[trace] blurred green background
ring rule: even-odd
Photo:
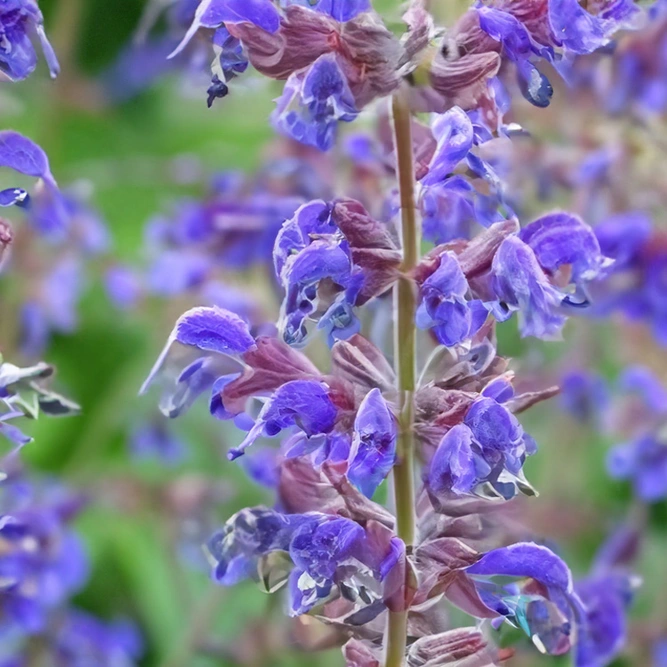
[[[58,386],[82,404],[83,416],[63,421],[41,421],[32,426],[36,441],[24,453],[32,468],[60,476],[96,497],[78,522],[94,566],[90,584],[76,602],[107,618],[125,614],[138,621],[147,643],[144,665],[234,665],[248,652],[244,664],[282,665],[341,664],[339,653],[305,655],[295,651],[278,651],[260,660],[244,647],[258,641],[256,627],[268,629],[270,619],[281,619],[280,601],[267,598],[249,584],[225,591],[210,585],[205,569],[185,568],[178,558],[178,518],[170,509],[177,480],[201,480],[221,486],[219,524],[238,508],[263,501],[262,493],[245,481],[245,474],[224,459],[226,432],[201,406],[176,426],[188,446],[188,460],[176,469],[131,461],[126,449],[127,426],[154,407],[155,396],[138,399],[136,393],[181,309],[178,304],[160,305],[135,315],[118,314],[109,304],[99,281],[107,259],[92,267],[77,334],[55,337],[46,358],[58,366]],[[42,63],[39,74],[26,82],[0,88],[1,127],[22,131],[45,148],[61,186],[84,178],[93,185],[93,202],[108,223],[114,241],[114,255],[130,262],[140,260],[144,224],[182,196],[204,194],[206,181],[179,185],[173,175],[181,164],[199,160],[205,171],[254,168],[261,159],[261,147],[273,136],[267,121],[278,88],[255,87],[207,109],[203,97],[185,97],[178,77],[165,78],[150,90],[117,107],[105,102],[94,82],[131,38],[143,8],[143,0],[41,0],[48,32],[61,58],[64,73],[55,83],[48,80]],[[540,446],[540,453],[528,462],[527,475],[542,495],[526,508],[525,519],[539,537],[554,539],[578,575],[585,574],[597,547],[625,512],[631,496],[625,486],[606,478],[604,460],[609,440],[570,422],[553,403],[533,409],[523,421]],[[501,331],[500,352],[522,358],[517,367],[541,380],[557,378],[558,368],[570,366],[569,352],[575,343],[590,350],[590,363],[612,378],[625,362],[642,360],[665,365],[661,355],[642,332],[580,322],[568,326],[565,344],[520,343],[512,324]],[[652,533],[642,558],[641,571],[647,581],[635,606],[635,623],[662,624],[667,614],[666,578],[667,508],[657,505],[651,516]],[[191,647],[210,636],[212,657],[193,657]],[[535,651],[531,649],[509,664],[535,665],[543,663]],[[543,660],[546,665],[568,664],[567,658]],[[643,664],[632,657],[614,664]],[[376,3],[395,10],[398,3]],[[286,624],[278,625],[277,633],[286,633]]]

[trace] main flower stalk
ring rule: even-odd
[[[416,380],[416,338],[415,315],[417,304],[417,296],[411,273],[419,261],[420,231],[416,213],[414,167],[410,109],[405,99],[399,95],[393,97],[393,118],[397,175],[398,173],[401,213],[401,230],[403,254],[402,276],[395,288],[395,336],[394,351],[398,393],[400,403],[399,426],[398,459],[393,471],[398,535],[410,549],[415,540],[414,441],[414,396]],[[400,667],[404,661],[407,637],[407,611],[389,613],[386,643],[386,667]]]

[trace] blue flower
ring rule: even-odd
[[[523,429],[514,415],[498,401],[507,398],[502,391],[494,398],[497,388],[490,384],[489,391],[472,403],[465,415],[463,422],[452,427],[442,439],[431,461],[428,473],[428,488],[437,497],[452,493],[457,495],[474,494],[497,496],[509,499],[515,496],[518,490],[527,493],[534,493],[523,474],[522,468],[526,457],[536,452],[535,442]],[[509,388],[509,398],[513,391]]]
[[[297,5],[311,9],[325,14],[342,23],[349,21],[361,13],[373,10],[371,0],[281,0],[281,5],[285,7]]]
[[[501,43],[504,55],[516,65],[519,81],[520,90],[526,99],[536,106],[545,107],[549,105],[553,93],[553,89],[546,76],[541,73],[530,60],[534,55],[553,64],[554,60],[554,52],[550,47],[539,44],[531,35],[526,26],[510,13],[495,8],[482,6],[477,8],[481,28],[494,39]]]
[[[390,580],[390,575],[400,561],[404,552],[403,543],[373,521],[368,521],[365,528],[350,519],[314,512],[303,514],[284,514],[262,507],[243,510],[231,518],[222,529],[209,540],[207,548],[214,564],[214,575],[219,584],[230,585],[249,577],[258,577],[258,566],[264,557],[280,551],[289,558],[289,576],[278,578],[285,566],[280,564],[273,575],[271,561],[265,561],[262,568],[265,581],[272,590],[289,581],[290,615],[301,615],[331,598],[335,589],[344,584],[348,598],[356,595],[359,603],[370,606],[373,597],[381,601],[383,593],[370,590],[367,585],[374,580],[380,583]],[[385,607],[380,605],[377,614]]]
[[[564,376],[561,382],[561,404],[564,410],[580,422],[596,424],[600,421],[610,404],[610,393],[605,381],[601,376],[589,371],[572,371]]]
[[[25,416],[23,412],[15,408],[4,399],[0,399],[0,404],[0,430],[0,434],[12,443],[19,448],[32,441],[32,438],[23,433],[19,428],[8,422]]]
[[[631,0],[613,0],[603,3],[598,15],[592,15],[575,0],[548,0],[549,18],[555,43],[567,51],[574,54],[588,54],[607,44],[610,40],[614,33],[625,27],[632,27],[640,10],[638,6]]]
[[[249,64],[244,54],[241,42],[230,34],[224,26],[215,31],[213,38],[213,47],[217,58],[214,62],[212,84],[208,91],[207,106],[211,107],[215,99],[225,97],[229,91],[227,82],[245,72]]]
[[[182,315],[177,322],[163,350],[141,388],[140,393],[144,394],[160,375],[164,378],[165,389],[160,404],[161,411],[168,416],[176,417],[189,408],[198,396],[212,387],[217,378],[240,370],[242,355],[255,348],[255,340],[250,333],[248,325],[240,316],[216,306],[194,308]]]
[[[441,256],[439,267],[421,285],[421,303],[417,311],[417,323],[420,328],[431,329],[440,343],[449,347],[468,342],[484,323],[489,313],[480,300],[471,299],[468,283],[454,254],[446,253]]]
[[[283,430],[296,426],[308,437],[329,433],[333,429],[338,412],[330,397],[328,388],[324,383],[308,380],[295,380],[286,383],[276,390],[264,405],[250,431],[239,447],[231,449],[228,456],[232,460],[243,455],[246,448],[262,435],[274,436]]]
[[[627,611],[633,596],[632,583],[631,578],[620,572],[594,573],[585,579],[576,582],[575,591],[582,603],[586,614],[576,645],[574,662],[576,667],[604,667],[612,661],[625,645],[627,633]]]
[[[643,500],[650,503],[660,501],[667,496],[667,444],[663,442],[659,434],[648,433],[641,436],[627,444],[618,445],[611,450],[608,459],[608,469],[611,476],[618,479],[627,479],[632,481],[636,495]]]
[[[124,310],[129,310],[136,306],[142,296],[143,288],[142,282],[140,277],[132,268],[122,265],[116,265],[109,268],[106,272],[104,278],[105,287],[111,301],[117,308]]]
[[[372,497],[377,488],[393,468],[396,458],[396,448],[397,432],[395,419],[380,391],[377,387],[367,394],[359,407],[354,425],[354,436],[349,457],[350,464],[347,475],[351,482],[368,497]]]
[[[49,649],[62,663],[75,667],[83,667],[87,665],[121,665],[129,667],[137,663],[143,652],[143,642],[138,628],[132,622],[121,620],[107,623],[83,611],[72,609],[65,614]]]
[[[34,0],[4,0],[0,9],[0,70],[8,79],[13,81],[26,79],[35,69],[37,61],[37,56],[30,37],[35,34],[39,40],[52,77],[55,78],[59,72],[59,67],[57,59],[44,31],[42,14]]]
[[[186,47],[200,28],[217,29],[224,24],[232,25],[240,23],[250,23],[269,33],[276,33],[280,26],[280,13],[271,0],[201,0],[197,9],[192,23],[179,45],[174,50],[170,57],[176,56]]]
[[[291,345],[302,345],[307,341],[307,321],[321,322],[321,328],[326,330],[330,344],[338,339],[350,336],[360,330],[352,307],[360,305],[387,290],[396,278],[401,258],[385,226],[371,217],[361,204],[353,200],[339,200],[330,204],[317,200],[299,207],[292,219],[286,221],[276,239],[274,250],[274,262],[277,274],[286,292],[282,310],[280,326],[284,340]]]
[[[425,239],[437,245],[461,238],[470,238],[472,234],[472,227],[477,218],[474,203],[474,187],[462,176],[455,175],[448,178],[442,183],[424,189],[420,197],[420,208],[422,215],[423,234]]]
[[[133,457],[138,460],[155,459],[166,465],[175,465],[181,462],[185,456],[185,445],[170,430],[168,424],[158,421],[142,423],[133,431],[130,437],[130,447]]]
[[[13,627],[25,633],[36,633],[45,629],[49,613],[82,587],[88,575],[88,565],[81,542],[66,525],[76,512],[79,501],[61,489],[45,487],[40,489],[23,479],[10,478],[0,485],[0,538],[3,548],[0,558],[0,608],[6,629]]]
[[[334,145],[337,135],[338,122],[350,122],[356,119],[358,113],[355,106],[355,101],[345,76],[334,54],[321,55],[305,72],[298,72],[291,75],[286,84],[283,93],[271,118],[277,129],[299,142],[327,151]]]
[[[435,243],[442,243],[458,238],[469,238],[471,225],[474,220],[487,227],[506,218],[497,211],[502,204],[507,212],[511,212],[504,195],[504,184],[493,166],[473,152],[474,147],[485,143],[492,139],[492,135],[476,118],[473,112],[466,113],[460,107],[453,107],[443,114],[434,115],[432,129],[437,145],[426,174],[421,178],[420,209],[424,218],[424,237]],[[465,164],[471,171],[488,185],[491,195],[481,195],[465,178],[453,172],[461,163]]]
[[[478,562],[467,568],[466,572],[473,580],[479,596],[485,605],[511,624],[522,629],[532,640],[539,650],[550,655],[561,655],[569,651],[576,641],[578,626],[584,622],[585,612],[581,601],[575,591],[570,570],[558,556],[547,548],[533,543],[518,543],[486,553]],[[516,583],[501,584],[496,577],[501,581],[509,577],[521,580]]]
[[[47,195],[52,196],[57,215],[64,215],[62,210],[63,205],[56,207],[61,198],[56,181],[51,172],[48,158],[43,150],[36,144],[29,139],[18,133],[10,130],[0,131],[0,167],[7,167],[21,174],[38,179],[42,183]],[[27,191],[19,188],[11,188],[0,192],[0,207],[15,205],[25,208],[30,207],[30,196]]]
[[[38,357],[47,346],[52,332],[71,333],[76,329],[78,322],[78,314],[77,307],[80,299],[83,282],[82,264],[76,256],[65,255],[36,283],[33,298],[24,303],[21,312],[21,350],[29,357]]]
[[[575,216],[563,213],[555,213],[543,217],[523,228],[517,237],[511,237],[504,240],[494,258],[492,269],[492,285],[498,300],[493,304],[489,304],[492,312],[501,322],[515,311],[519,312],[521,332],[523,336],[533,336],[548,339],[558,336],[566,320],[566,308],[580,308],[589,305],[587,285],[601,274],[612,261],[603,256],[598,242],[592,230]],[[573,289],[569,293],[556,286],[554,278],[565,266],[572,270],[568,280]]]

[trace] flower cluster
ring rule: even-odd
[[[339,122],[351,123],[370,102],[394,95],[392,118],[381,118],[379,139],[355,137],[347,153],[378,187],[374,195],[362,189],[356,198],[308,193],[272,231],[274,272],[284,296],[276,331],[254,315],[223,303],[192,308],[179,318],[142,391],[157,383],[162,386],[161,411],[170,418],[183,414],[205,392],[214,418],[232,422],[242,433],[227,454],[230,461],[251,459],[253,472],[274,490],[274,506],[240,510],[207,543],[215,579],[224,586],[252,577],[269,593],[287,587],[290,615],[311,614],[352,636],[343,650],[349,665],[379,664],[387,622],[389,644],[400,646],[395,664],[447,664],[461,658],[492,665],[507,656],[473,629],[455,630],[443,623],[436,609],[443,600],[496,627],[504,620],[523,629],[540,651],[556,656],[571,651],[578,667],[607,664],[622,647],[628,576],[602,566],[576,585],[566,564],[549,548],[525,540],[493,550],[488,511],[521,493],[535,495],[522,467],[538,447],[516,415],[559,391],[555,387],[519,392],[508,361],[496,353],[495,325],[517,313],[521,335],[547,339],[559,337],[569,314],[596,304],[596,287],[623,263],[615,249],[577,215],[556,210],[522,225],[502,175],[506,166],[493,155],[497,142],[511,140],[520,128],[502,118],[510,109],[509,91],[497,76],[504,60],[514,64],[521,94],[537,107],[549,105],[552,86],[536,65],[541,59],[566,74],[574,58],[607,45],[617,30],[636,25],[639,10],[630,2],[601,3],[590,11],[575,2],[497,3],[472,7],[444,37],[421,2],[412,2],[405,17],[406,31],[401,40],[388,31],[369,3],[203,0],[176,54],[196,39],[209,38],[216,52],[209,100],[228,94],[227,82],[251,65],[265,76],[287,82],[271,119],[278,130],[297,141],[326,151],[336,143]],[[213,204],[218,226],[184,215],[187,244],[219,238],[221,204]],[[426,239],[436,244],[423,258],[412,256],[420,241],[413,217],[417,209],[423,214]],[[393,470],[396,519],[378,502],[385,481]],[[393,354],[387,351],[387,334],[372,323],[395,321],[396,341]],[[321,330],[331,351],[326,362],[311,353]],[[435,112],[428,126],[411,116],[414,111]],[[278,439],[273,450],[255,446],[261,439]],[[393,177],[400,183],[398,195],[382,185]],[[422,466],[418,479],[412,471],[412,457]],[[395,142],[385,138],[392,125]],[[393,314],[388,295],[396,294]]]
[[[3,574],[0,589],[0,604],[3,640],[0,657],[11,665],[29,665],[32,656],[37,655],[49,664],[66,665],[90,664],[89,659],[100,665],[131,664],[141,655],[141,641],[133,625],[125,621],[108,624],[70,605],[70,598],[82,588],[89,576],[88,560],[80,539],[69,525],[84,505],[81,498],[64,489],[29,479],[15,467],[0,484],[0,570]]]
[[[614,400],[610,396],[611,392],[599,377],[589,374],[570,375],[565,379],[564,387],[567,391],[567,403],[581,405],[581,389],[586,386],[596,389],[587,393],[590,405],[584,414],[575,410],[576,417],[595,416],[605,425],[606,429],[627,439],[610,450],[607,463],[609,474],[616,479],[629,480],[632,484],[637,497],[647,503],[654,503],[667,497],[667,443],[664,438],[664,427],[667,410],[667,390],[656,375],[649,368],[634,366],[626,369],[618,379]]]
[[[0,131],[0,166],[8,168],[23,176],[37,179],[33,189],[9,188],[0,192],[0,207],[17,207],[24,212],[27,229],[20,229],[5,255],[3,264],[17,281],[16,290],[22,293],[20,318],[20,343],[23,353],[32,358],[38,358],[46,348],[52,332],[70,333],[76,329],[78,320],[77,308],[82,292],[85,265],[89,259],[106,251],[109,245],[109,236],[103,221],[75,189],[64,191],[60,189],[51,171],[47,154],[36,144],[16,131]],[[22,251],[24,237],[30,238],[29,251]],[[16,257],[12,256],[12,246],[18,246]],[[45,245],[43,249],[38,245],[36,237]]]
[[[512,164],[526,156],[523,140],[536,129],[516,122],[525,107],[545,108],[554,101],[554,74],[580,89],[583,81],[603,82],[611,111],[639,110],[644,119],[665,109],[663,73],[654,53],[664,48],[665,12],[662,0],[645,12],[630,0],[494,0],[473,3],[450,27],[439,26],[426,0],[409,1],[398,29],[390,29],[369,0],[158,0],[148,3],[137,41],[105,76],[106,89],[114,99],[130,96],[163,73],[182,67],[193,77],[207,71],[209,108],[252,70],[284,85],[269,120],[280,135],[256,174],[218,173],[201,198],[182,200],[147,225],[141,267],[114,260],[105,267],[104,283],[112,304],[125,313],[145,311],[149,300],[170,301],[166,319],[183,310],[140,392],[160,386],[159,412],[131,424],[131,453],[177,466],[187,449],[165,420],[184,416],[204,395],[213,424],[225,433],[227,461],[265,489],[265,503],[239,510],[210,534],[204,546],[215,584],[227,586],[251,579],[266,593],[284,591],[288,616],[315,618],[299,625],[303,634],[328,633],[318,646],[341,646],[348,667],[500,665],[515,652],[491,632],[509,624],[528,636],[523,649],[554,656],[569,654],[575,667],[605,667],[623,650],[628,632],[626,615],[638,582],[632,573],[642,537],[639,523],[612,533],[584,577],[577,579],[541,528],[524,520],[521,496],[537,496],[526,461],[541,454],[522,413],[562,390],[519,369],[500,353],[511,318],[532,347],[563,336],[570,315],[602,316],[618,311],[651,324],[658,340],[667,341],[667,314],[662,287],[667,275],[667,246],[646,218],[608,196],[611,168],[624,152],[598,146],[573,165]],[[15,420],[78,413],[78,406],[50,389],[51,365],[14,366],[0,357],[0,433],[15,447],[2,462],[0,496],[0,663],[132,665],[141,657],[141,642],[132,624],[103,622],[71,604],[88,579],[88,560],[70,523],[84,506],[81,497],[24,474],[16,452],[30,441]],[[16,131],[1,131],[0,164],[34,184],[0,190],[0,206],[23,211],[26,226],[0,220],[0,270],[15,275],[19,354],[38,359],[51,333],[75,330],[85,260],[108,251],[109,239],[103,222],[75,191],[60,190],[44,150]],[[561,404],[574,418],[626,438],[608,453],[609,474],[632,483],[642,521],[646,507],[667,498],[666,387],[646,368],[632,367],[622,373],[615,393],[597,376],[579,370],[563,377]],[[33,40],[38,37],[53,77],[58,70],[35,0],[8,0],[0,10],[0,69],[8,80],[25,79],[37,66]],[[197,539],[213,522],[207,511],[222,498],[183,483],[184,502],[164,505],[181,509]],[[546,200],[557,185],[574,194],[572,213],[557,207],[531,212],[529,187]],[[41,255],[24,254],[34,240],[43,246]],[[342,131],[368,121],[363,132]]]

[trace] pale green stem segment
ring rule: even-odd
[[[413,545],[415,537],[414,439],[414,395],[416,383],[416,334],[415,315],[417,304],[417,295],[411,272],[419,262],[420,248],[420,228],[417,218],[415,191],[415,179],[410,110],[406,100],[398,94],[393,99],[392,105],[396,160],[400,194],[401,216],[401,233],[403,253],[402,275],[395,287],[395,366],[400,407],[399,420],[398,459],[393,471],[398,535],[408,547]],[[407,635],[407,612],[393,613],[389,614],[386,637],[386,667],[401,667],[405,659]]]

